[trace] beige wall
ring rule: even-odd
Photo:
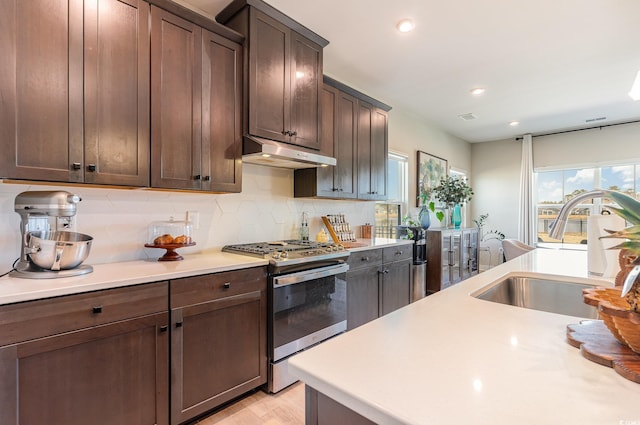
[[[406,114],[396,109],[390,111],[389,128],[389,149],[407,155],[409,159],[409,203],[410,211],[414,216],[417,212],[416,203],[416,165],[417,151],[420,150],[447,160],[448,166],[471,173],[471,144],[463,140],[442,131],[435,125],[420,119],[410,114]],[[472,224],[471,220],[467,220],[467,224]],[[437,221],[432,217],[432,223]]]
[[[487,229],[497,229],[505,233],[508,237],[517,238],[518,203],[521,153],[521,143],[512,139],[483,143],[476,143],[471,146],[473,188],[476,193],[472,206],[472,216],[476,217],[484,213],[489,213]],[[542,169],[593,166],[631,162],[640,162],[640,123],[634,123],[546,136],[533,137],[533,160],[535,169]]]

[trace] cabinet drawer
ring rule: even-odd
[[[168,301],[168,287],[166,282],[154,283],[53,298],[8,305],[0,307],[0,346],[117,321],[155,313],[167,311]]]
[[[369,266],[382,264],[382,249],[374,249],[372,250],[360,251],[352,252],[348,258],[348,263],[351,270],[353,270]]]
[[[265,267],[253,268],[191,277],[173,280],[170,283],[170,305],[172,309],[231,296],[257,291],[266,290],[267,275]]]
[[[412,259],[413,253],[413,245],[409,244],[400,245],[391,247],[387,247],[383,249],[383,263],[388,263],[408,259]]]

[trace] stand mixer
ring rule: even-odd
[[[15,199],[14,209],[21,216],[21,251],[19,260],[11,274],[15,277],[37,279],[57,278],[81,275],[92,272],[93,268],[89,265],[78,265],[85,259],[88,254],[92,238],[90,236],[69,232],[73,227],[73,218],[76,214],[77,204],[82,199],[78,196],[66,191],[29,191],[18,194]],[[50,265],[42,267],[35,263],[44,255],[51,255]],[[34,244],[33,240],[38,241],[41,245]],[[70,258],[70,256],[80,256],[80,258]],[[51,250],[51,254],[45,250]]]

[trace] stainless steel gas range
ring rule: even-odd
[[[341,245],[299,240],[279,241],[224,246],[222,251],[268,259],[269,284],[268,339],[269,368],[267,390],[274,393],[294,383],[297,379],[289,375],[287,369],[287,361],[290,356],[345,331],[346,327],[346,272],[349,267],[346,263],[349,253]]]

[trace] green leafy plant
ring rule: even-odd
[[[433,194],[431,190],[423,189],[418,197],[423,205],[426,205],[430,211],[435,213],[437,219],[441,222],[444,218],[444,213],[441,211],[435,211],[435,203],[432,199]]]
[[[434,195],[436,199],[448,205],[452,205],[456,204],[463,205],[471,200],[474,194],[472,189],[465,180],[458,177],[450,176],[445,176],[440,179],[439,185],[433,189]]]
[[[473,220],[473,221],[479,229],[480,239],[481,241],[492,239],[496,239],[501,240],[505,239],[505,235],[501,232],[497,230],[490,230],[486,233],[484,233],[485,220],[489,217],[489,213],[481,215],[477,218]]]
[[[402,218],[402,225],[407,226],[406,231],[407,240],[408,239],[413,239],[414,235],[412,229],[408,226],[416,227],[420,227],[420,223],[418,223],[415,219],[408,215]]]
[[[621,207],[608,206],[608,208],[631,224],[632,225],[619,231],[605,230],[611,234],[602,238],[619,238],[627,240],[611,248],[613,249],[625,249],[629,251],[634,255],[640,257],[640,202],[629,196],[619,192],[611,192],[607,195]]]

